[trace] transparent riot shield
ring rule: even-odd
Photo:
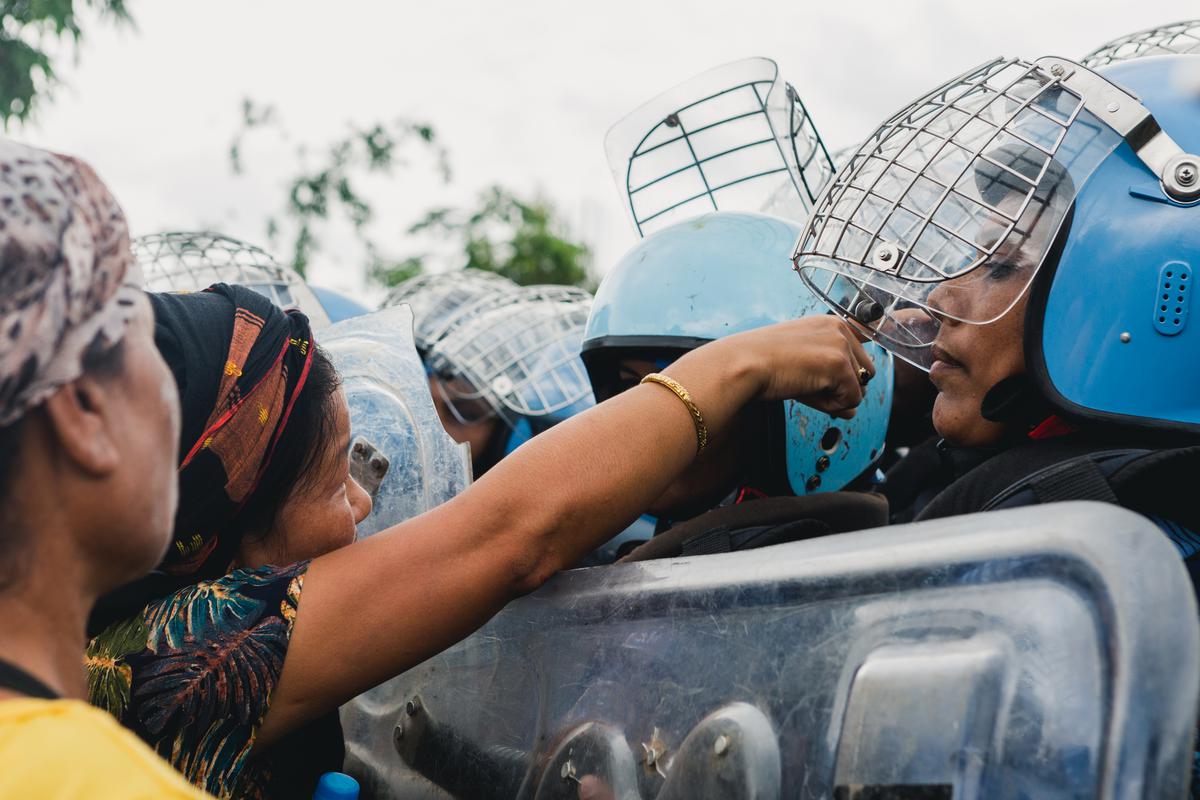
[[[475,635],[396,679],[408,691],[404,709],[391,720],[395,771],[386,786],[368,785],[372,797],[573,799],[585,794],[622,800],[833,798],[837,800],[960,800],[1038,798],[1183,798],[1186,794],[1200,681],[1200,630],[1192,588],[1174,547],[1149,520],[1109,505],[1071,503],[946,519],[727,554],[577,570],[560,575],[533,595],[513,603]]]
[[[454,497],[469,485],[471,473],[468,446],[456,444],[442,428],[430,395],[428,380],[413,343],[413,319],[409,306],[403,305],[346,320],[327,328],[318,341],[329,353],[342,378],[351,416],[351,473],[373,498],[373,513],[357,528],[360,539],[413,517]],[[396,767],[391,742],[392,719],[397,716],[407,700],[410,688],[397,678],[363,694],[341,707],[341,717],[346,739],[347,761],[360,774],[389,775]]]
[[[655,97],[615,124],[605,136],[605,149],[615,182],[640,237],[673,223],[715,210],[762,212],[797,221],[805,219],[825,181],[834,173],[831,159],[806,107],[793,87],[782,79],[774,60],[751,58],[714,68]]]
[[[307,315],[315,331],[330,325],[330,319],[320,301],[302,277],[289,267],[281,264],[268,252],[251,244],[218,233],[189,231],[156,233],[135,238],[132,242],[133,251],[143,269],[145,290],[155,292],[183,292],[200,291],[216,283],[225,283],[245,286],[263,295],[282,308],[299,310]]]

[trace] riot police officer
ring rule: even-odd
[[[788,254],[800,230],[793,224],[767,215],[719,211],[673,225],[648,235],[615,264],[599,287],[583,341],[582,354],[598,401],[612,397],[706,342],[772,323],[826,311],[817,297],[805,290],[798,291],[787,268]],[[705,453],[647,511],[659,518],[660,531],[719,507],[737,507],[752,499],[808,496],[860,484],[883,454],[892,400],[892,361],[882,349],[870,347],[878,372],[853,420],[843,421],[798,404],[780,402],[746,408],[724,435],[711,441]],[[837,501],[826,497],[814,504],[774,503],[749,506],[677,530],[671,538],[660,540],[637,557],[692,552],[681,540],[727,524],[726,515],[744,532],[703,547],[737,548],[782,540],[774,523],[791,524],[819,505]],[[852,505],[859,509],[834,529],[886,523],[885,507],[867,500],[868,514],[861,515],[861,496]]]

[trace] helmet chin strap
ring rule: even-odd
[[[1031,378],[1024,373],[1001,380],[987,392],[981,403],[981,416],[989,421],[1006,425],[1000,441],[984,446],[957,446],[943,438],[938,442],[937,451],[943,465],[955,479],[963,476],[988,459],[1026,440],[1027,435],[1055,412],[1038,392]]]
[[[1056,411],[1037,389],[1032,378],[1027,374],[1019,374],[1001,380],[988,391],[981,402],[981,415],[988,421],[1010,425],[1015,436],[1023,437]]]

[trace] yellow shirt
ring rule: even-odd
[[[203,800],[210,797],[194,787],[134,735],[120,726],[110,715],[83,702],[71,700],[10,699],[0,701],[0,800],[93,800],[149,800],[154,797],[169,800]]]

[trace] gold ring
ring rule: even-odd
[[[864,367],[860,367],[857,372],[860,385],[865,386],[867,385],[870,379],[870,376],[867,369]]]

